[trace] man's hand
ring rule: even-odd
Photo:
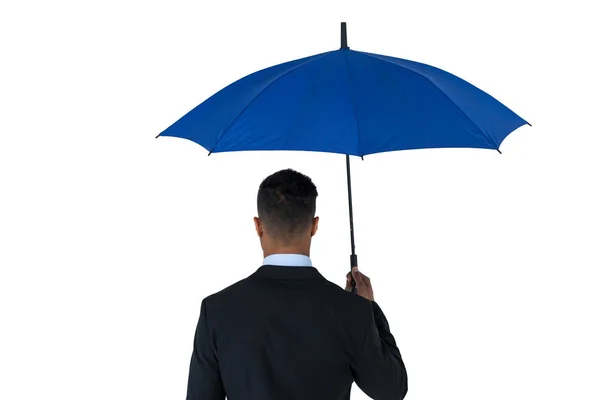
[[[356,288],[357,294],[371,301],[374,301],[373,289],[371,285],[370,279],[365,275],[358,271],[358,267],[352,267],[352,272],[347,274],[346,285],[346,290],[351,292],[352,288],[351,281],[353,276],[356,283]]]

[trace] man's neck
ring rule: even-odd
[[[308,257],[310,257],[310,250],[294,248],[279,248],[277,249],[273,249],[266,251],[263,252],[264,258],[271,255],[276,254],[297,254],[304,255]]]

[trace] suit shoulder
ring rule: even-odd
[[[248,277],[236,282],[225,288],[221,290],[206,297],[204,301],[211,304],[219,303],[231,297],[235,297],[247,287],[249,283],[249,277]]]
[[[336,303],[354,310],[361,310],[365,312],[371,312],[371,302],[363,297],[352,293],[347,291],[336,284],[327,280],[326,283],[330,290],[328,290]]]

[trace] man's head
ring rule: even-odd
[[[258,217],[254,218],[256,230],[261,242],[265,255],[277,253],[296,253],[309,255],[311,238],[317,231],[319,218],[315,216],[317,189],[309,177],[290,169],[286,169],[275,173],[266,178],[260,185],[257,198]]]

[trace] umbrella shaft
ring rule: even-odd
[[[355,248],[354,233],[353,216],[352,197],[351,184],[350,163],[350,159],[349,155],[346,155],[347,182],[348,188],[348,195],[349,213],[350,227],[351,249],[352,255],[355,256]]]

